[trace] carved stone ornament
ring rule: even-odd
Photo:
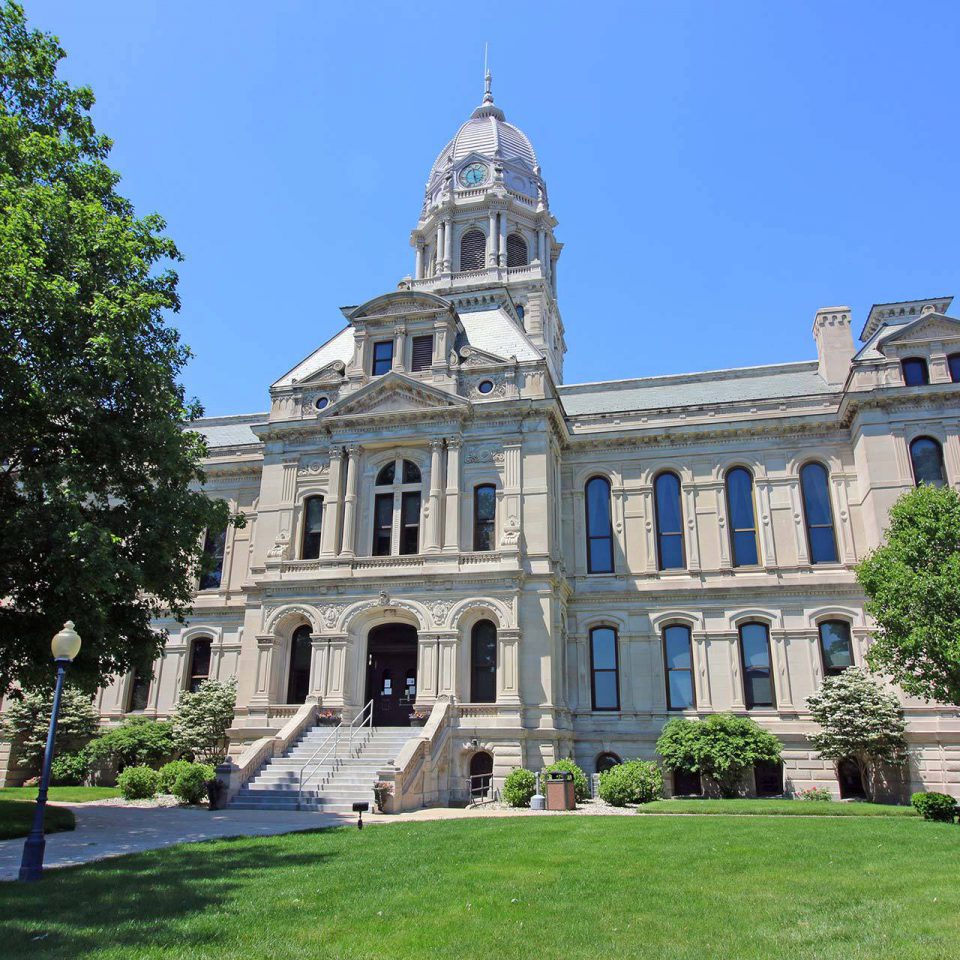
[[[288,531],[282,530],[277,537],[273,545],[267,553],[267,559],[281,561],[288,558],[290,544]]]
[[[430,605],[430,612],[436,625],[441,625],[445,621],[450,609],[450,603],[441,601],[437,601]]]
[[[329,462],[325,459],[313,458],[301,463],[298,470],[298,477],[314,477],[318,478],[322,475],[327,472]]]
[[[493,447],[477,447],[469,449],[464,458],[464,463],[485,463],[489,462],[500,464],[504,462],[504,454],[502,449]]]
[[[520,534],[520,521],[516,515],[509,515],[505,521],[503,534],[501,542],[505,545],[512,545],[518,543]]]
[[[320,607],[320,615],[324,625],[328,629],[333,629],[336,625],[338,619],[345,608],[343,604],[330,604]]]

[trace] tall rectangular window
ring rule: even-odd
[[[421,503],[421,496],[419,492],[406,492],[402,494],[400,555],[407,555],[417,554],[419,545],[419,530]]]
[[[770,656],[769,637],[767,625],[760,623],[747,623],[740,627],[740,645],[746,707],[750,709],[756,707],[771,707],[775,705]]]
[[[138,712],[143,711],[147,708],[150,685],[152,679],[150,675],[145,675],[138,668],[134,672],[129,693],[129,697],[128,712]]]
[[[619,710],[618,652],[617,647],[617,633],[612,627],[595,627],[590,632],[592,688],[592,710]]]
[[[394,344],[392,340],[386,340],[384,341],[378,341],[373,344],[373,352],[372,375],[377,376],[383,375],[387,373],[392,369]]]
[[[473,550],[478,551],[490,551],[494,549],[495,537],[496,489],[494,485],[484,484],[476,487],[474,491],[474,541]]]
[[[916,386],[927,385],[929,382],[929,376],[927,364],[924,358],[915,357],[902,360],[902,369],[904,381],[907,386]]]
[[[688,709],[695,705],[694,686],[692,664],[691,635],[689,627],[682,625],[672,625],[666,627],[663,632],[664,652],[666,669],[668,708],[672,710]]]
[[[853,653],[850,630],[850,625],[844,621],[824,621],[819,626],[819,635],[824,673],[828,676],[833,676],[841,673],[846,669],[854,665]]]
[[[306,499],[304,506],[304,522],[301,555],[301,559],[315,559],[320,557],[323,510],[323,497],[314,496]]]
[[[413,337],[412,344],[411,371],[416,372],[431,368],[433,353],[433,335],[425,335]]]
[[[391,548],[393,513],[393,494],[376,494],[374,509],[374,531],[373,556],[390,556]]]
[[[685,567],[683,532],[683,521],[681,503],[681,487],[679,477],[670,471],[658,475],[654,483],[654,496],[657,533],[657,546],[658,566],[660,570],[681,569]]]
[[[203,551],[203,558],[199,584],[200,590],[213,589],[218,589],[221,585],[223,570],[226,534],[226,527],[219,530],[206,530]]]
[[[588,481],[585,488],[587,549],[587,564],[589,573],[613,573],[613,542],[611,516],[611,489],[609,481],[605,477],[597,476]]]
[[[190,673],[188,687],[191,692],[196,692],[202,682],[209,678],[212,642],[207,638],[197,638],[192,642]]]
[[[729,518],[728,518],[732,550],[732,562],[734,567],[758,565],[759,555],[753,494],[753,477],[745,468],[737,467],[727,473],[725,485]]]

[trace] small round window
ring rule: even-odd
[[[494,383],[490,380],[482,380],[479,384],[477,389],[480,393],[485,395],[490,393],[493,389]]]
[[[315,402],[315,406],[317,410],[322,410],[326,408],[329,404],[329,397],[319,397]]]

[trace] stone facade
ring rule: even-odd
[[[497,782],[515,765],[531,767],[571,755],[590,773],[602,753],[650,758],[658,732],[670,716],[747,711],[785,741],[785,787],[838,786],[836,772],[810,751],[806,698],[819,687],[826,667],[818,629],[824,621],[847,624],[854,663],[861,664],[871,635],[852,567],[880,539],[891,502],[915,483],[911,443],[924,436],[940,444],[944,481],[960,486],[960,388],[948,357],[960,351],[960,321],[947,317],[950,297],[874,306],[856,349],[848,307],[823,308],[814,314],[815,361],[604,383],[562,385],[564,337],[557,297],[558,242],[541,171],[531,144],[494,104],[488,87],[483,103],[440,154],[431,173],[413,237],[415,270],[393,292],[343,311],[347,326],[271,386],[269,413],[208,419],[197,425],[209,443],[208,491],[248,517],[245,529],[227,531],[219,583],[198,591],[189,627],[162,621],[170,640],[154,671],[143,712],[164,717],[190,681],[196,641],[210,641],[209,676],[240,678],[233,754],[281,729],[301,708],[289,698],[295,636],[310,634],[305,698],[353,717],[369,699],[367,638],[375,627],[398,622],[416,628],[415,707],[435,710],[409,795],[424,803],[462,797],[472,757],[480,750],[492,755]],[[912,759],[903,789],[930,788],[960,794],[960,722],[956,708],[907,700]],[[740,628],[751,623],[766,627],[773,704],[750,706]],[[834,554],[815,556],[801,471],[810,462],[824,467]],[[663,629],[688,627],[692,703],[670,710]],[[474,703],[473,630],[484,619],[496,626],[495,700]],[[608,482],[609,540],[601,522],[597,553],[613,561],[588,564],[587,484],[598,476]],[[749,472],[755,558],[734,553],[745,522],[732,514],[729,474],[739,467]],[[657,479],[666,471],[679,479],[680,523],[670,532],[657,512]],[[614,680],[594,676],[591,630],[615,629]],[[130,707],[133,678],[123,677],[99,695],[104,718],[120,719]],[[478,485],[494,486],[493,532],[478,532]],[[906,386],[903,359],[925,358],[930,383]],[[667,570],[658,544],[666,533],[680,538],[682,563]],[[615,708],[595,710],[595,684],[616,685]],[[310,497],[321,497],[320,521],[307,528]]]

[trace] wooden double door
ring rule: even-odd
[[[368,638],[366,695],[365,702],[373,701],[373,726],[409,726],[417,692],[417,632],[413,626],[398,623],[381,625],[371,630]]]

